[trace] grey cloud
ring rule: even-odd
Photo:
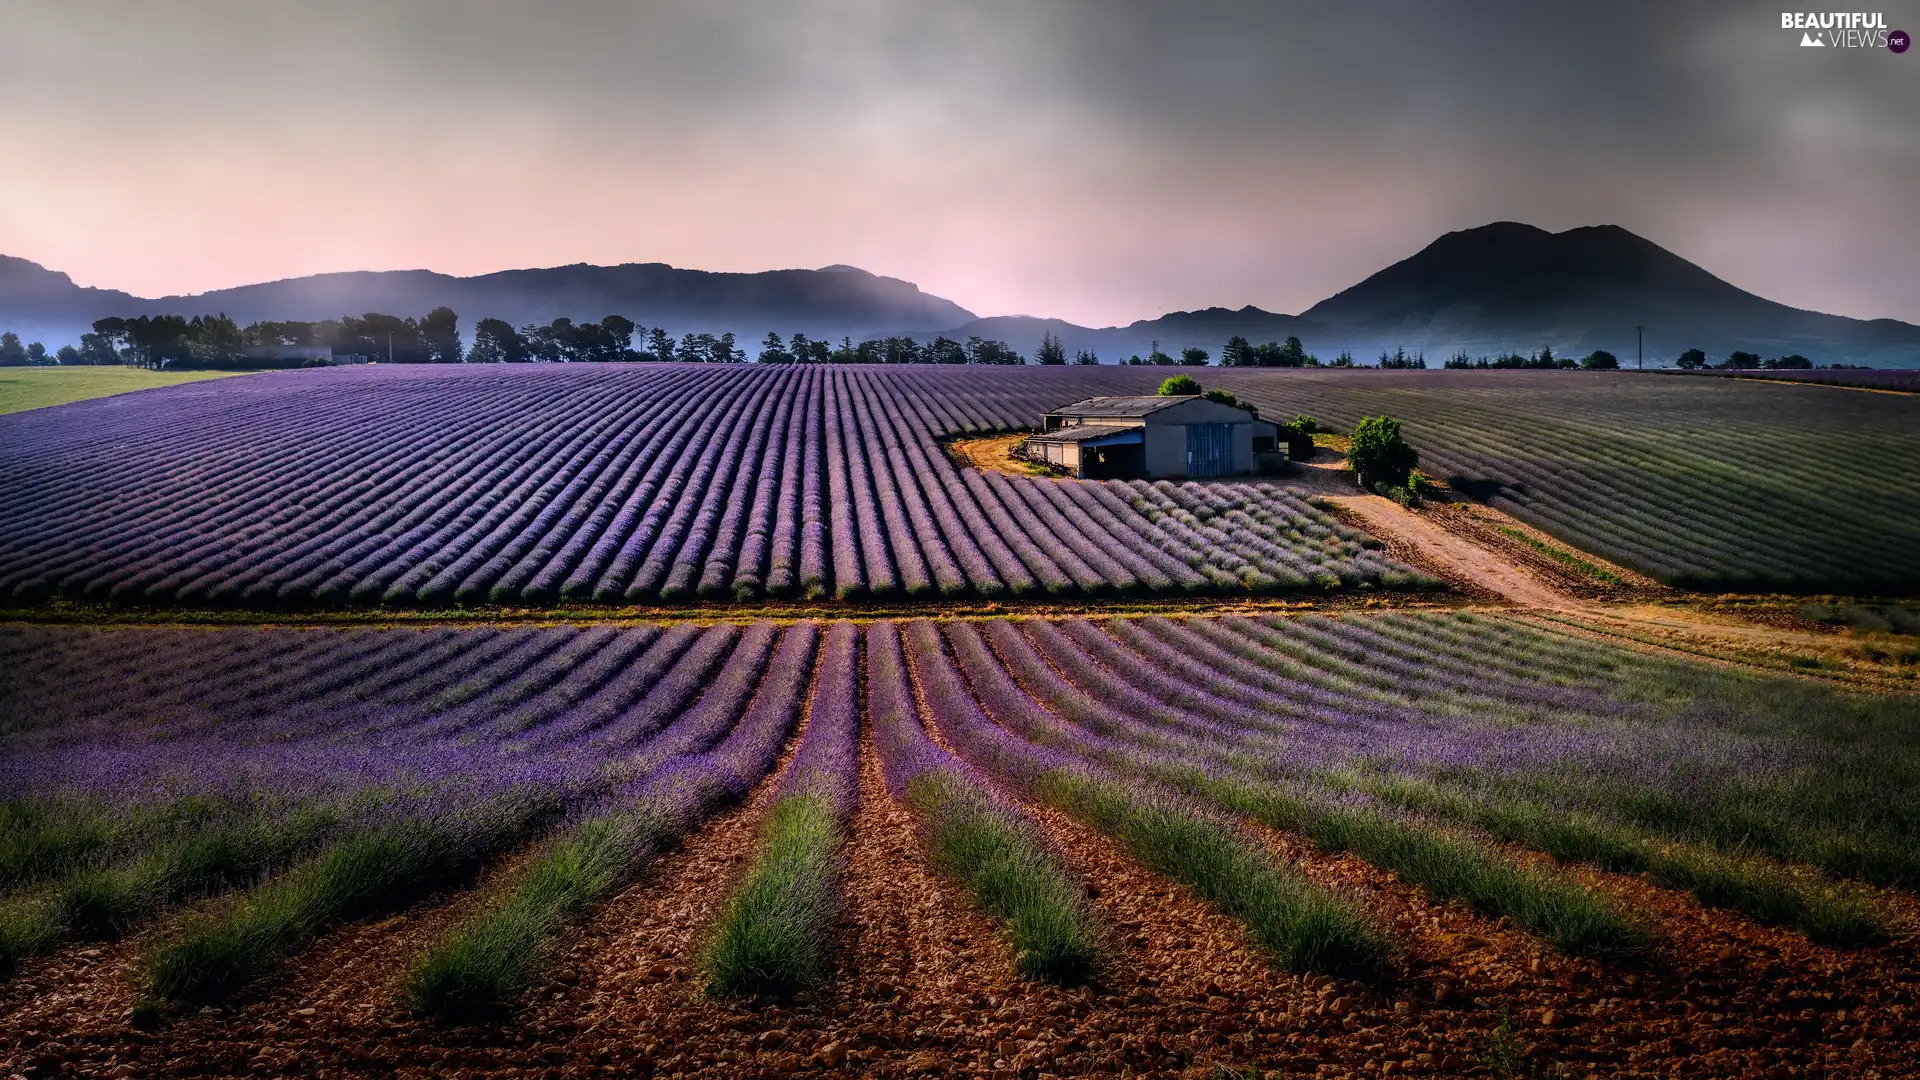
[[[1076,201],[1059,219],[1140,231],[1154,258],[1085,271],[1066,287],[1082,302],[1110,282],[1135,316],[1198,299],[1296,308],[1349,283],[1385,253],[1407,253],[1443,231],[1510,216],[1550,227],[1615,220],[1703,262],[1711,255],[1748,264],[1713,268],[1781,300],[1920,319],[1920,251],[1879,237],[1920,188],[1920,56],[1798,51],[1773,10],[1748,3],[1166,3],[1125,0],[943,4],[845,0],[805,3],[446,0],[0,0],[10,38],[0,49],[0,115],[184,154],[195,142],[362,130],[372,153],[404,163],[412,137],[436,152],[458,138],[478,161],[515,151],[488,138],[537,127],[554,169],[705,171],[743,192],[818,170],[895,202],[921,194],[928,217],[964,217],[990,232],[997,209],[1016,204],[1045,223],[1045,199]],[[1818,271],[1751,262],[1805,225],[1769,223],[1798,203],[1828,199]],[[1044,289],[1069,278],[1070,260],[1006,254],[1008,281]],[[1368,220],[1386,230],[1340,248],[1331,226]],[[1198,222],[1186,249],[1166,218]],[[1304,253],[1319,264],[1311,274],[1283,263]],[[989,251],[1019,248],[1011,237],[979,241]],[[1886,14],[1920,27],[1914,7]],[[1033,220],[1008,217],[1006,230],[1033,230]],[[1018,307],[1046,311],[1045,292]]]

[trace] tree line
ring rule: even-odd
[[[750,355],[732,333],[686,333],[676,338],[664,327],[648,327],[616,314],[580,324],[563,317],[546,324],[513,325],[504,319],[485,318],[476,323],[470,347],[463,345],[457,313],[443,305],[418,318],[372,313],[318,321],[258,321],[242,327],[228,315],[112,317],[96,321],[79,342],[50,353],[41,343],[23,344],[12,331],[0,336],[0,365],[133,365],[151,368],[238,368],[325,365],[326,356],[300,357],[298,351],[328,349],[333,357],[408,363],[508,363],[640,361],[718,363],[895,363],[1019,365],[1029,360],[1004,342],[972,336],[961,342],[943,336],[925,344],[904,336],[835,343],[796,332],[788,338],[769,331],[757,356]],[[1035,363],[1062,364],[1069,362],[1057,336],[1046,334]],[[1075,363],[1098,363],[1094,353],[1081,351]]]
[[[443,305],[418,318],[372,313],[318,321],[260,321],[241,327],[228,315],[112,317],[96,321],[78,343],[49,352],[41,342],[24,343],[11,330],[0,335],[0,366],[128,364],[153,368],[238,368],[326,364],[329,360],[286,355],[304,349],[329,349],[334,357],[412,363],[655,362],[1012,365],[1094,365],[1100,362],[1094,350],[1080,349],[1070,359],[1058,335],[1046,331],[1031,361],[1003,342],[970,335],[964,342],[940,335],[927,344],[905,335],[835,343],[796,332],[788,337],[769,331],[755,356],[739,345],[734,334],[685,333],[676,338],[664,327],[646,327],[617,314],[578,324],[567,318],[516,327],[497,317],[478,321],[470,348],[463,345],[457,313]],[[1361,366],[1347,350],[1327,362],[1307,351],[1298,336],[1260,344],[1234,334],[1220,350],[1219,367],[1352,368]],[[1442,364],[1445,369],[1561,369],[1618,370],[1621,363],[1613,353],[1598,349],[1577,360],[1544,347],[1535,353],[1472,357],[1460,349]],[[1710,363],[1703,349],[1683,351],[1674,364],[1683,370],[1806,370],[1817,366],[1797,353],[1769,359],[1737,349],[1720,363]],[[1174,357],[1155,340],[1144,358],[1134,353],[1122,365],[1202,367],[1214,364],[1209,349],[1186,346]],[[1426,369],[1425,353],[1397,349],[1380,353],[1376,365],[1383,369]]]

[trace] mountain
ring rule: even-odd
[[[125,292],[76,286],[67,274],[51,270],[25,259],[0,254],[0,328],[16,330],[27,340],[46,338],[59,342],[77,336],[78,331],[68,328],[85,325],[107,313],[120,313],[141,302]]]
[[[516,270],[463,278],[423,270],[324,274],[186,296],[143,299],[118,291],[78,287],[65,275],[22,259],[0,256],[0,326],[52,344],[73,340],[95,319],[108,315],[225,312],[240,321],[329,318],[372,311],[416,316],[444,303],[468,323],[488,315],[518,324],[617,314],[676,333],[733,331],[749,348],[769,330],[833,339],[907,333],[921,339],[979,337],[1002,340],[1030,356],[1046,332],[1059,337],[1069,354],[1088,348],[1108,362],[1148,353],[1154,342],[1171,355],[1197,345],[1217,358],[1225,339],[1236,334],[1257,343],[1296,336],[1324,360],[1350,349],[1363,362],[1396,346],[1424,352],[1433,366],[1460,348],[1476,356],[1551,347],[1564,356],[1603,348],[1632,363],[1638,325],[1646,326],[1646,357],[1662,363],[1695,346],[1717,359],[1738,348],[1772,356],[1798,352],[1816,361],[1920,368],[1920,327],[1893,320],[1859,320],[1789,307],[1746,292],[1618,225],[1589,226],[1554,233],[1521,223],[1498,222],[1441,236],[1427,247],[1294,316],[1247,307],[1179,311],[1122,326],[1097,328],[1025,315],[982,318],[909,282],[838,264],[816,269],[717,274],[654,263]]]
[[[974,319],[972,312],[909,283],[840,264],[817,270],[722,273],[682,269],[659,263],[516,270],[463,278],[423,270],[331,273],[196,294],[143,299],[121,292],[78,288],[66,276],[17,258],[0,262],[0,324],[29,336],[61,341],[75,339],[93,320],[110,315],[226,313],[243,324],[258,320],[317,320],[373,311],[418,316],[441,304],[457,310],[469,327],[480,317],[497,317],[519,324],[563,317],[596,320],[612,312],[677,333],[730,331],[754,341],[770,329],[819,337],[863,337],[904,327],[953,325]]]
[[[1300,315],[1314,336],[1363,342],[1370,348],[1419,347],[1430,352],[1463,348],[1474,354],[1551,345],[1564,355],[1605,348],[1628,360],[1634,355],[1636,325],[1645,325],[1647,357],[1669,359],[1685,348],[1698,347],[1717,357],[1741,348],[1771,356],[1799,352],[1814,359],[1920,363],[1920,327],[1893,320],[1859,320],[1793,308],[1748,293],[1626,229],[1606,224],[1553,233],[1521,223],[1500,222],[1444,235],[1419,252],[1314,305]]]
[[[1920,367],[1920,327],[1894,320],[1861,320],[1797,309],[1753,295],[1624,228],[1604,224],[1552,233],[1526,224],[1502,222],[1452,233],[1295,316],[1249,307],[1182,311],[1120,327],[1094,329],[1025,317],[984,319],[944,332],[954,338],[969,332],[999,338],[1028,353],[1047,329],[1061,338],[1068,349],[1093,348],[1107,361],[1147,352],[1155,340],[1169,355],[1191,345],[1207,349],[1216,358],[1225,339],[1236,334],[1257,343],[1299,336],[1308,349],[1327,360],[1346,349],[1368,363],[1382,350],[1423,351],[1434,367],[1461,348],[1475,356],[1552,347],[1558,354],[1579,356],[1603,347],[1630,364],[1636,356],[1636,325],[1646,326],[1645,355],[1653,363],[1668,363],[1684,349],[1699,347],[1717,360],[1738,348],[1771,357],[1797,352],[1819,362],[1867,363],[1885,367]]]

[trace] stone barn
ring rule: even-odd
[[[1059,467],[1082,479],[1178,479],[1249,475],[1271,470],[1284,462],[1284,449],[1277,443],[1277,425],[1256,419],[1247,408],[1227,405],[1198,396],[1095,396],[1044,413],[1042,431],[1027,439],[1027,458]]]

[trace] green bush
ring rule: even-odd
[[[1177,375],[1164,380],[1156,392],[1161,396],[1177,396],[1198,395],[1203,392],[1200,383],[1189,375]]]
[[[1353,433],[1347,454],[1347,461],[1362,486],[1368,490],[1376,490],[1376,486],[1383,483],[1390,487],[1405,488],[1413,469],[1419,464],[1419,455],[1402,437],[1400,421],[1383,416],[1363,417]]]

